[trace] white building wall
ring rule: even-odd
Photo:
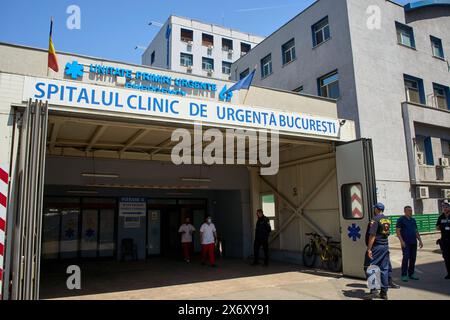
[[[160,68],[170,69],[170,64],[171,60],[169,54],[169,61],[167,61],[167,43],[166,32],[168,24],[168,20],[161,28],[155,37],[145,51],[142,56],[142,64],[145,65]],[[155,59],[152,65],[151,61],[151,56],[154,51],[155,53]],[[170,49],[170,42],[171,34],[169,37],[169,51]]]
[[[150,57],[152,52],[155,51],[155,62],[153,66],[161,68],[167,68],[174,71],[187,73],[187,68],[180,65],[180,53],[193,54],[193,64],[191,73],[196,75],[207,76],[220,79],[228,80],[231,76],[222,73],[222,61],[233,62],[241,56],[240,46],[241,42],[248,43],[253,47],[264,38],[211,24],[204,23],[196,20],[174,16],[170,16],[168,20],[161,29],[142,56],[142,63],[145,65],[150,65]],[[181,41],[180,37],[182,28],[193,31],[193,43],[190,49],[186,42]],[[214,46],[209,54],[207,47],[202,45],[202,32],[214,36]],[[214,72],[210,75],[204,70],[202,70],[202,57],[214,59]],[[168,24],[171,28],[170,44],[169,48],[170,62],[168,67],[166,61],[166,52],[167,44],[165,35]],[[222,50],[222,38],[233,40],[233,51],[231,54]]]

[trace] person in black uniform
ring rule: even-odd
[[[368,244],[367,249],[367,255],[370,260],[370,264],[378,266],[381,272],[381,291],[379,295],[380,298],[387,300],[388,298],[387,294],[389,286],[389,271],[391,267],[390,262],[389,245],[388,238],[390,234],[390,226],[391,222],[389,218],[385,217],[383,213],[385,208],[382,203],[377,203],[374,207],[374,212],[375,214],[370,223]],[[371,299],[377,296],[376,292],[372,292],[364,298]]]
[[[447,201],[442,204],[442,209],[443,213],[439,217],[436,224],[436,229],[441,232],[441,239],[439,240],[439,244],[441,248],[443,257],[444,259],[447,272],[445,279],[450,279],[450,205]]]
[[[258,209],[256,213],[258,218],[256,225],[255,231],[254,252],[254,260],[252,265],[259,265],[259,251],[261,246],[263,247],[264,255],[264,266],[268,266],[269,259],[268,250],[268,240],[271,232],[271,228],[269,219],[263,215],[263,209]]]

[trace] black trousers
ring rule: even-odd
[[[268,239],[255,239],[254,244],[254,263],[258,263],[259,261],[259,254],[261,245],[263,247],[264,255],[264,262],[267,266],[269,261],[268,250]]]
[[[444,258],[445,264],[447,270],[447,274],[450,275],[450,239],[446,239],[448,240],[441,240],[441,247],[443,258]]]

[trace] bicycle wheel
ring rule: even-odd
[[[340,248],[336,247],[330,247],[328,251],[328,259],[327,263],[329,270],[333,271],[334,272],[338,272],[342,271],[342,254]]]
[[[315,265],[316,259],[316,255],[314,247],[310,244],[308,244],[304,247],[303,252],[303,261],[304,265],[308,267],[312,267]]]

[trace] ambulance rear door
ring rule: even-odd
[[[341,144],[336,147],[336,159],[340,220],[340,226],[342,253],[343,271],[344,275],[360,278],[365,278],[364,267],[364,259],[366,250],[365,235],[367,227],[371,217],[371,208],[376,202],[376,184],[373,161],[372,142],[370,139],[361,139],[352,142]]]

